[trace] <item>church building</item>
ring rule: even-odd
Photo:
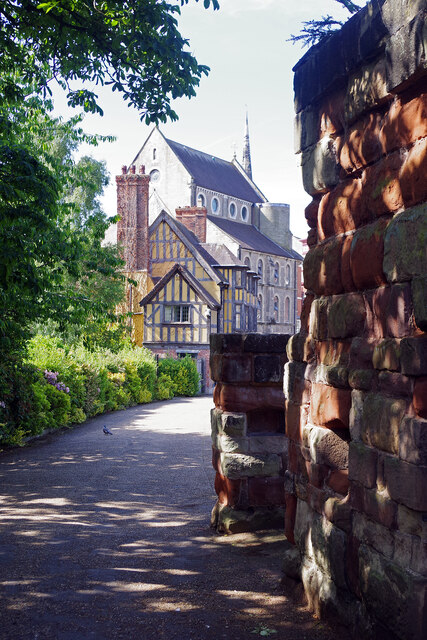
[[[211,333],[258,332],[294,333],[298,329],[297,306],[297,266],[303,258],[292,249],[292,236],[289,229],[289,205],[269,203],[250,177],[250,153],[247,139],[245,168],[234,159],[228,162],[166,139],[159,129],[154,128],[134,161],[140,163],[138,173],[135,164],[122,168],[122,175],[116,177],[119,220],[116,239],[123,248],[126,275],[137,284],[127,286],[127,309],[132,312],[134,339],[160,356],[168,354],[178,357],[189,355],[196,360],[202,381],[202,391],[211,391],[211,383],[209,375],[209,341]]]

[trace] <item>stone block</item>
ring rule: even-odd
[[[351,407],[349,415],[349,422],[350,436],[352,441],[360,442],[361,436],[363,421],[363,407],[364,399],[366,394],[359,390],[353,390],[351,393]]]
[[[235,479],[246,477],[271,476],[278,476],[282,470],[281,457],[273,454],[259,455],[247,455],[239,454],[221,453],[220,457],[221,471],[222,475],[228,478]]]
[[[307,408],[298,404],[287,401],[286,404],[286,433],[287,437],[296,442],[300,442],[302,437],[302,431],[307,422]]]
[[[411,338],[403,338],[400,343],[400,349],[401,369],[402,373],[406,375],[423,376],[427,375],[427,335],[423,335]]]
[[[379,139],[383,151],[386,155],[392,151],[407,147],[417,140],[427,136],[427,93],[423,93],[408,101],[403,103],[400,97],[396,96],[385,118],[379,134]]]
[[[220,452],[214,447],[212,447],[212,466],[219,474],[221,470],[220,465]]]
[[[413,76],[417,74],[422,74],[426,67],[425,44],[425,17],[422,10],[409,24],[406,24],[394,33],[392,37],[387,40],[385,55],[386,67],[386,74],[387,90],[390,92],[394,91]]]
[[[412,279],[411,284],[411,289],[414,311],[415,321],[417,326],[421,331],[426,332],[427,330],[427,276],[420,276]]]
[[[220,430],[222,412],[215,408],[211,410],[210,414],[211,418],[211,434],[213,438]]]
[[[307,234],[307,244],[309,248],[310,249],[316,246],[318,243],[317,228],[313,229],[309,229],[308,233]]]
[[[399,454],[399,433],[401,424],[409,403],[407,400],[398,398],[390,398],[377,394],[371,393],[366,396],[363,407],[362,430],[361,435],[363,442],[384,451],[395,454]]]
[[[427,376],[416,378],[414,386],[413,403],[416,414],[422,418],[427,419]]]
[[[417,141],[409,151],[400,172],[400,182],[403,199],[406,207],[414,206],[427,200],[427,182],[425,179],[427,172],[427,138]]]
[[[287,353],[289,360],[294,361],[303,362],[307,362],[312,359],[313,349],[312,339],[310,335],[306,335],[301,333],[291,336],[287,345]]]
[[[285,575],[297,581],[301,581],[301,556],[299,550],[293,545],[288,541],[284,546],[284,551],[282,561],[282,570]]]
[[[373,165],[366,168],[363,175],[362,184],[363,195],[362,200],[362,206],[366,213],[366,218],[381,216],[395,212],[403,208],[404,204],[404,197],[402,193],[400,171],[402,167],[403,161],[399,152],[396,152],[381,159]]]
[[[245,413],[236,413],[220,412],[220,432],[231,437],[244,437],[247,432],[247,422]]]
[[[326,483],[329,488],[336,493],[343,495],[347,495],[349,487],[348,470],[340,469],[332,470],[328,478]]]
[[[384,259],[383,268],[389,282],[402,282],[427,273],[427,202],[395,215],[388,226],[384,238]]]
[[[247,495],[246,480],[238,479],[231,479],[224,477],[221,473],[216,473],[215,480],[215,490],[220,504],[228,505],[237,508],[247,508],[248,504],[247,499]]]
[[[348,469],[348,458],[349,446],[347,442],[331,430],[320,427],[312,427],[310,434],[310,452],[312,461],[317,464],[326,465],[333,469]]]
[[[379,137],[381,122],[381,117],[379,113],[375,112],[367,115],[352,126],[344,136],[336,140],[336,149],[341,167],[348,173],[361,169],[367,165],[371,164],[377,160],[381,154],[381,146],[379,141]]]
[[[349,442],[349,459],[348,464],[349,478],[351,482],[356,482],[367,488],[372,488],[376,486],[377,474],[377,469],[378,455],[376,449],[368,446],[360,442]]]
[[[328,314],[330,303],[330,298],[323,297],[314,300],[311,307],[310,320],[310,333],[315,340],[324,341],[327,337],[327,330]]]
[[[243,340],[243,334],[211,334],[210,339],[210,349],[211,355],[216,354],[228,353],[233,352],[239,352],[242,350]]]
[[[278,528],[279,529],[283,528],[284,516],[284,511],[283,507],[261,507],[249,510],[245,510],[235,509],[226,505],[217,504],[213,511],[211,519],[211,523],[220,533],[233,534]]]
[[[400,430],[399,457],[409,463],[420,465],[427,465],[427,420],[406,416],[402,422]]]
[[[328,336],[332,338],[342,339],[359,336],[363,333],[366,317],[366,311],[365,304],[362,294],[349,293],[338,296],[333,296],[330,306],[327,320]]]
[[[319,364],[316,371],[315,382],[329,385],[338,388],[348,388],[348,377],[349,373],[347,367],[341,366],[328,366],[323,364]]]
[[[253,379],[255,383],[280,382],[283,378],[283,366],[281,357],[277,355],[272,354],[270,355],[255,355],[253,361],[254,368]]]
[[[248,438],[244,437],[237,437],[235,436],[231,437],[228,435],[218,435],[216,441],[216,447],[220,452],[229,453],[248,453],[249,447]]]
[[[296,114],[294,122],[294,152],[297,154],[318,142],[320,135],[319,114],[318,110],[310,106]]]
[[[425,9],[425,0],[412,0],[408,4],[407,0],[386,0],[381,8],[382,19],[389,33],[394,35],[398,31],[405,25],[409,24],[417,15]]]
[[[351,529],[351,508],[349,498],[347,495],[345,498],[331,497],[326,500],[324,504],[324,509],[323,509],[325,517],[337,527],[347,533],[349,533]]]
[[[248,483],[248,488],[249,504],[252,506],[268,506],[285,505],[285,498],[284,481],[282,477],[267,478],[249,478]]]
[[[292,361],[287,363],[284,368],[284,380],[283,378],[284,394],[286,399],[297,404],[301,404],[309,401],[310,382],[306,380],[304,376],[306,368],[306,363],[300,362],[294,362]]]
[[[346,389],[340,389],[325,385],[319,384],[312,384],[312,395],[310,411],[310,421],[317,425],[348,429],[349,427],[349,413],[351,405],[351,391]]]
[[[374,343],[369,341],[362,337],[356,337],[352,339],[349,355],[349,365],[350,369],[367,369],[372,368],[372,358],[375,345]]]
[[[350,232],[346,234],[343,240],[341,259],[341,279],[344,291],[349,292],[354,291],[356,288],[352,277],[350,261],[350,254],[351,244],[355,233]]]
[[[338,184],[339,178],[339,166],[337,163],[334,151],[333,139],[328,136],[324,136],[321,140],[309,148],[303,149],[301,157],[301,162],[303,185],[306,192],[314,197],[317,194],[322,193]]]
[[[309,228],[313,229],[313,228],[317,229],[318,213],[319,206],[320,200],[317,198],[312,200],[310,204],[305,208],[304,213]]]
[[[383,340],[375,346],[372,358],[373,365],[376,369],[381,370],[396,371],[400,369],[401,341],[391,338]]]
[[[284,406],[277,408],[266,406],[248,411],[247,416],[247,431],[251,438],[256,434],[262,436],[285,433],[285,415]]]
[[[306,468],[308,475],[309,482],[316,488],[322,488],[325,480],[328,476],[330,472],[330,467],[324,464],[317,464],[307,460],[306,464]]]
[[[353,122],[359,117],[383,101],[388,96],[389,90],[386,84],[386,65],[383,56],[374,62],[365,65],[350,76],[348,81],[347,94],[347,98],[345,106],[345,120],[349,123]],[[377,44],[374,40],[370,44]]]
[[[386,395],[412,397],[414,384],[413,379],[396,372],[386,371],[380,371],[378,375],[378,391]]]
[[[300,318],[301,326],[300,332],[306,334],[309,330],[309,321],[311,306],[314,299],[314,294],[306,294],[303,300],[301,314]]]
[[[361,178],[355,178],[339,183],[337,187],[323,196],[319,206],[318,219],[318,236],[320,241],[333,236],[351,231],[372,220],[372,216],[363,204],[363,187]]]
[[[356,511],[353,513],[353,534],[359,541],[363,545],[368,545],[388,558],[392,558],[394,547],[394,540],[392,532],[386,527],[369,519],[364,515]]]
[[[281,386],[273,387],[258,387],[228,384],[221,384],[218,391],[214,396],[215,403],[224,411],[232,413],[239,412],[246,412],[266,407],[283,409],[285,399]]]
[[[423,535],[423,515],[422,513],[408,508],[403,505],[399,504],[397,514],[397,525],[400,532],[415,536],[422,537]]]
[[[343,238],[338,238],[334,237],[325,242],[310,249],[305,257],[303,265],[304,279],[304,285],[307,290],[320,296],[338,294],[343,291],[343,286],[341,278],[341,261],[343,242]]]
[[[388,223],[388,219],[381,219],[356,231],[353,237],[350,250],[350,264],[352,279],[356,288],[360,290],[377,287],[386,283],[386,277],[383,271],[384,245],[384,236]]]
[[[248,438],[249,452],[252,454],[263,454],[274,453],[281,454],[286,453],[287,450],[288,440],[286,436],[278,433],[273,435],[252,435]]]
[[[384,461],[384,467],[385,481],[390,495],[392,499],[416,511],[427,511],[427,492],[424,490],[427,485],[427,466],[417,466],[398,459],[394,457],[387,457]]]
[[[391,530],[396,529],[397,523],[397,512],[398,506],[396,502],[392,501],[388,495],[387,491],[380,492],[375,489],[368,489],[354,482],[351,486],[351,504],[352,508],[365,514],[365,516]]]
[[[243,351],[247,353],[252,353],[285,354],[288,340],[290,336],[286,334],[270,334],[266,335],[257,333],[252,333],[243,336]]]
[[[350,350],[350,343],[346,341],[334,340],[321,340],[323,341],[316,343],[317,359],[321,364],[329,366],[340,366],[347,367],[350,358],[349,354]]]
[[[348,379],[349,385],[352,389],[356,389],[368,391],[376,388],[376,375],[374,371],[369,369],[356,369],[356,370],[350,370]]]
[[[234,355],[222,355],[220,360],[222,360],[219,380],[223,382],[250,382],[252,379],[252,358],[248,355],[232,354]]]

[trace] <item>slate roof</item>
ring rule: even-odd
[[[249,202],[256,203],[265,201],[265,197],[252,186],[250,179],[245,177],[233,163],[224,160],[186,146],[168,139],[165,139],[173,151],[194,179],[197,185],[223,194],[233,196]]]
[[[271,240],[252,225],[239,223],[219,217],[207,216],[208,220],[220,228],[224,232],[232,238],[243,248],[292,259],[303,260],[302,256],[292,249],[288,250],[280,246]]]
[[[201,246],[209,253],[215,262],[212,264],[220,267],[227,266],[236,266],[245,267],[244,263],[235,256],[225,245],[221,245],[209,243],[203,243]]]

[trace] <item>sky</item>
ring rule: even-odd
[[[306,50],[287,41],[291,34],[298,34],[303,21],[329,14],[344,21],[350,15],[332,0],[220,0],[220,11],[205,10],[202,1],[189,0],[189,4],[184,6],[179,22],[181,35],[189,40],[189,48],[200,64],[208,65],[212,71],[201,82],[195,98],[174,100],[173,106],[179,117],[178,122],[159,125],[167,138],[230,161],[235,151],[239,162],[242,157],[246,108],[248,112],[253,180],[270,202],[283,202],[290,204],[292,232],[299,238],[306,238],[307,230],[303,211],[311,199],[303,190],[298,158],[294,153],[293,130],[294,111],[293,100],[293,67]],[[80,153],[87,153],[100,160],[105,160],[111,176],[111,185],[107,187],[103,201],[104,210],[110,217],[116,214],[115,176],[121,172],[121,166],[130,163],[144,142],[152,128],[142,123],[136,110],[128,107],[118,95],[105,88],[98,92],[104,116],[86,115],[83,126],[87,132],[116,136],[116,142],[100,144],[97,148],[82,148]],[[55,93],[56,113],[66,118],[71,114],[62,95]]]

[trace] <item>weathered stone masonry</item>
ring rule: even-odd
[[[350,625],[356,638],[419,639],[427,637],[426,583],[427,579],[427,86],[427,51],[426,0],[385,0],[367,6],[330,39],[309,51],[295,68],[296,150],[301,156],[304,187],[314,199],[306,211],[310,250],[304,262],[305,299],[301,332],[288,341],[289,362],[285,365],[286,433],[288,440],[288,467],[285,474],[286,510],[285,527],[288,540],[296,545],[286,551],[285,572],[301,583],[314,611],[338,615]]]
[[[285,435],[284,399],[283,390],[283,368],[286,361],[287,335],[235,334],[217,334],[211,336],[211,374],[216,383],[214,394],[215,408],[212,412],[213,465],[216,471],[215,487],[218,497],[212,516],[213,525],[220,531],[235,532],[279,526],[283,528],[285,499],[284,486],[284,473],[287,466],[287,439]]]

